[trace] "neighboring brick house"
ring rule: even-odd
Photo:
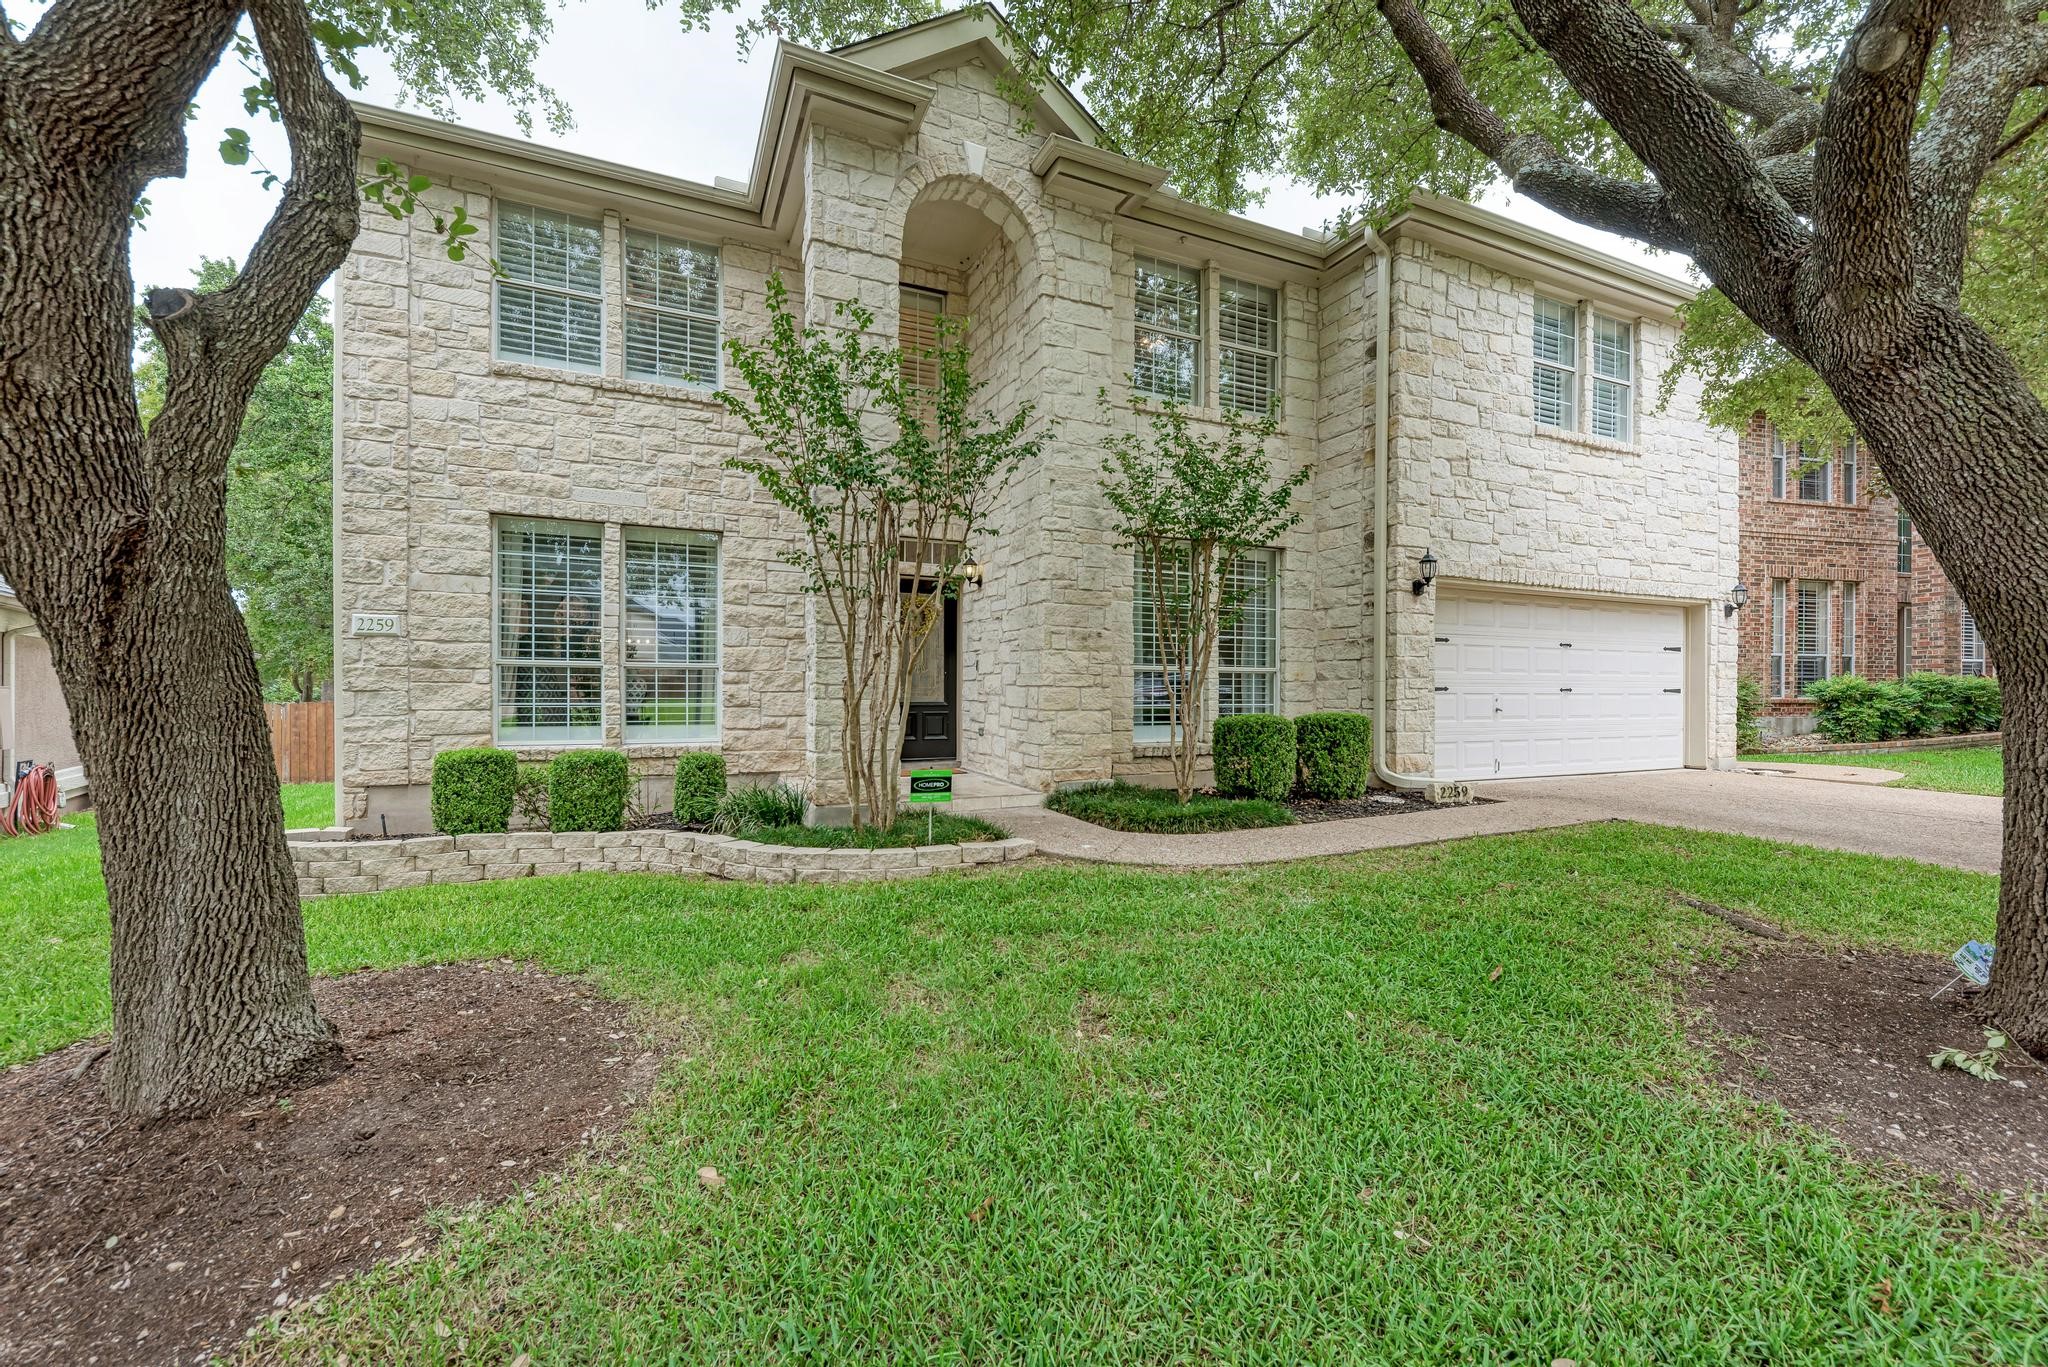
[[[1992,672],[1972,616],[1894,500],[1878,490],[1875,471],[1853,442],[1823,462],[1803,455],[1797,442],[1785,442],[1759,413],[1741,436],[1741,576],[1749,591],[1749,605],[1739,615],[1741,673],[1764,686],[1766,729],[1787,734],[1811,729],[1814,704],[1798,695],[1813,680],[1851,672],[1874,679],[1895,679],[1920,669],[1954,674]]]
[[[1285,232],[1180,200],[1157,170],[1108,150],[1089,113],[1055,84],[1026,112],[1004,98],[1001,19],[974,7],[828,54],[780,44],[750,177],[707,186],[387,110],[363,109],[366,158],[389,157],[465,206],[505,274],[447,260],[426,224],[369,217],[337,284],[337,659],[341,810],[353,825],[417,828],[436,751],[493,742],[537,758],[574,744],[623,747],[654,801],[681,750],[718,746],[739,780],[796,779],[825,807],[842,800],[830,625],[782,559],[793,523],[729,458],[748,438],[710,395],[724,335],[760,335],[766,277],[780,271],[804,317],[826,323],[842,298],[865,303],[887,333],[916,334],[936,311],[966,316],[976,369],[999,406],[1030,400],[1059,427],[973,552],[984,567],[920,666],[918,752],[1027,790],[1163,771],[1160,672],[1145,661],[1132,556],[1115,545],[1098,482],[1105,421],[1096,392],[1187,400],[1198,421],[1272,404],[1279,466],[1314,465],[1300,526],[1236,567],[1251,596],[1225,650],[1214,705],[1226,710],[1375,712],[1391,772],[1448,779],[1730,763],[1736,627],[1720,610],[1738,575],[1736,440],[1701,421],[1691,381],[1667,408],[1654,401],[1687,288],[1667,278],[1465,205],[1423,197],[1377,237]],[[1426,552],[1441,574],[1413,593]]]

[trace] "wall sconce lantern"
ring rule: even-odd
[[[1419,597],[1432,582],[1436,576],[1438,562],[1432,551],[1427,549],[1420,562],[1420,577],[1412,581],[1411,589],[1414,595]]]
[[[1749,591],[1746,585],[1739,582],[1729,591],[1729,601],[1724,604],[1724,617],[1731,617],[1746,605],[1749,598]]]
[[[986,568],[985,564],[977,560],[969,560],[961,563],[957,569],[962,583],[977,588],[982,586]]]

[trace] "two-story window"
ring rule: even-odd
[[[1260,548],[1234,557],[1225,575],[1225,621],[1217,641],[1214,663],[1215,711],[1218,716],[1279,711],[1278,658],[1279,620],[1278,551]],[[1183,722],[1176,711],[1175,690],[1178,676],[1168,668],[1158,646],[1157,625],[1162,593],[1167,603],[1185,605],[1191,588],[1186,558],[1158,565],[1142,551],[1133,556],[1133,734],[1138,744],[1167,743]]]
[[[623,662],[625,741],[630,742],[716,740],[719,726],[719,570],[717,538],[710,534],[639,528],[623,528],[623,598],[617,654],[610,650],[604,622],[604,528],[596,524],[502,517],[495,522],[494,693],[497,737],[502,743],[536,745],[597,743],[603,740],[604,674],[610,661]]]
[[[502,275],[494,284],[494,352],[497,358],[594,373],[606,370],[604,323],[607,292],[603,226],[599,221],[545,208],[502,201],[495,205],[498,258]],[[630,378],[707,387],[719,383],[722,303],[720,257],[717,247],[630,227],[623,238],[623,352],[616,371]]]
[[[1142,395],[1191,404],[1199,402],[1202,367],[1202,275],[1198,269],[1141,256],[1135,260],[1135,323],[1132,379],[1135,390]]]
[[[1570,432],[1584,431],[1609,440],[1626,442],[1634,440],[1633,416],[1636,402],[1635,329],[1632,323],[1541,295],[1534,297],[1532,332],[1534,416],[1537,426]],[[1591,364],[1581,366],[1582,351]],[[1589,336],[1581,333],[1590,324]]]

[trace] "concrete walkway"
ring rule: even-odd
[[[1182,868],[1231,866],[1325,856],[1618,819],[1748,835],[1847,851],[1894,855],[1970,870],[1997,873],[2001,838],[2002,801],[1996,798],[1790,779],[1767,774],[1665,771],[1649,773],[1475,784],[1478,794],[1503,800],[1469,807],[1209,835],[1150,835],[1114,831],[1040,808],[1007,810],[997,819],[1015,835],[1034,840],[1042,854],[1089,861]]]

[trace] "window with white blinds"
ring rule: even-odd
[[[1278,635],[1277,552],[1261,549],[1234,558],[1226,576],[1225,625],[1217,640],[1217,715],[1277,712],[1277,641]]]
[[[1973,614],[1965,607],[1961,615],[1961,673],[1970,676],[1981,676],[1987,673],[1987,661],[1984,643]]]
[[[1842,586],[1840,673],[1847,675],[1857,673],[1857,614],[1858,584],[1845,582]]]
[[[1591,406],[1590,420],[1592,434],[1619,441],[1632,440],[1634,392],[1633,325],[1596,314],[1593,318]]]
[[[1537,425],[1573,430],[1577,427],[1576,404],[1578,353],[1578,311],[1574,306],[1539,296],[1535,299],[1532,342],[1534,355],[1534,412]]]
[[[1168,602],[1185,612],[1191,582],[1187,556],[1172,557],[1155,572],[1154,558],[1143,551],[1134,554],[1133,634],[1134,652],[1133,683],[1133,728],[1136,743],[1168,743],[1184,721],[1178,716],[1176,694],[1170,686],[1178,677],[1166,669],[1156,636],[1161,586]]]
[[[1801,581],[1798,586],[1797,604],[1795,675],[1796,692],[1803,692],[1806,685],[1829,677],[1830,599],[1831,585],[1825,581]]]
[[[1833,465],[1831,461],[1815,463],[1809,463],[1805,460],[1803,445],[1799,448],[1801,461],[1799,480],[1799,498],[1805,501],[1832,502],[1833,480]]]
[[[1270,414],[1278,394],[1280,357],[1280,301],[1277,289],[1224,277],[1220,283],[1218,306],[1219,363],[1219,396],[1222,407],[1261,417]]]
[[[720,378],[721,263],[717,247],[641,230],[627,230],[624,239],[625,305],[624,372],[628,377],[715,388]]]
[[[1787,497],[1789,453],[1783,435],[1773,430],[1771,434],[1771,497],[1781,499]]]
[[[904,384],[913,390],[936,391],[939,384],[939,364],[935,352],[939,344],[940,321],[946,314],[947,297],[944,292],[905,285],[899,289],[899,346],[902,354],[901,371]]]
[[[682,531],[630,528],[623,531],[624,735],[627,742],[717,740],[719,735],[720,607],[718,538],[710,534]]]
[[[502,742],[535,744],[596,741],[602,739],[602,530],[595,525],[500,518],[495,527],[496,612],[494,658],[497,735]]]
[[[1133,385],[1138,394],[1187,403],[1197,402],[1200,393],[1201,275],[1196,268],[1140,257],[1135,260],[1135,315]]]
[[[603,304],[602,229],[600,223],[556,211],[500,201],[496,206],[497,255],[502,276],[495,284],[495,354],[501,358],[590,371],[602,370]]]
[[[1774,697],[1785,697],[1787,690],[1786,656],[1787,636],[1787,581],[1774,579],[1771,586],[1770,627],[1770,694]]]

